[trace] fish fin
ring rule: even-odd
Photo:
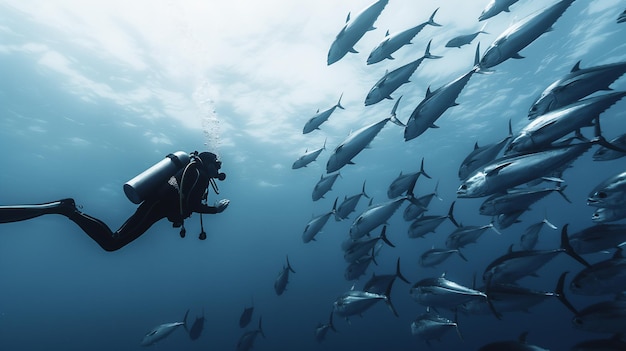
[[[430,125],[429,128],[435,128],[435,129],[440,127],[438,126],[433,123],[433,124]]]
[[[437,12],[439,9],[438,7],[431,15],[427,23],[428,25],[435,26],[442,26],[442,25],[435,22],[434,17]]]
[[[287,255],[286,257],[287,263],[287,267],[292,273],[296,273],[294,269],[291,266]],[[316,239],[311,239],[314,240]]]
[[[187,327],[187,319],[189,311],[189,309],[188,309],[185,314],[183,320],[183,326],[185,330],[189,333],[189,331]]]
[[[506,162],[491,170],[486,174],[487,177],[496,175],[502,170],[508,166],[512,164],[512,162]]]
[[[570,73],[576,72],[580,70],[580,65],[581,61],[579,60],[574,66],[571,70]]]
[[[351,16],[351,12],[349,12],[346,18],[346,23],[350,21]]]
[[[468,261],[466,257],[462,254],[460,250],[457,249],[457,252],[460,257],[465,261],[467,262]]]
[[[428,99],[432,94],[432,93],[430,89],[430,85],[429,87],[428,85],[427,90],[425,94],[425,99]]]
[[[476,141],[474,146],[474,150],[478,149],[479,147],[478,142]],[[474,162],[473,160],[472,162]]]
[[[568,224],[565,224],[562,229],[561,236],[561,244],[560,248],[564,250],[566,254],[573,258],[580,263],[587,267],[591,267],[591,265],[579,255],[575,252],[574,248],[571,246],[567,232],[567,230]]]
[[[350,161],[346,164],[354,165],[355,163],[351,161]]]
[[[345,111],[345,109],[341,104],[341,100],[343,96],[343,91],[340,96],[336,105],[336,107],[341,108],[339,109],[344,109]],[[327,141],[325,141],[324,146],[326,142]]]
[[[348,51],[355,54],[358,54],[358,50],[357,52],[354,48],[352,48]]]
[[[511,58],[516,59],[521,59],[525,58],[518,53],[514,54]]]
[[[395,58],[390,55],[389,54],[386,58],[390,60],[395,60]]]
[[[556,295],[560,302],[562,302],[565,306],[565,307],[571,311],[576,315],[578,315],[578,311],[576,309],[567,299],[565,295],[564,289],[564,285],[566,276],[569,272],[565,271],[567,272],[562,273],[558,281],[556,290],[555,291]]]
[[[406,277],[403,276],[400,270],[400,257],[398,257],[396,267],[396,276],[403,281],[408,284],[411,284]]]

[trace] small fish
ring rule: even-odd
[[[344,274],[344,278],[349,281],[357,280],[364,274],[371,263],[377,264],[376,257],[381,249],[382,245],[378,245],[372,249],[372,253],[368,256],[362,257],[355,261],[349,264],[346,268]]]
[[[396,264],[396,271],[392,274],[386,274],[380,275],[372,274],[372,276],[364,285],[363,290],[368,292],[382,294],[387,291],[391,291],[392,286],[396,279],[397,278],[408,284],[410,284],[409,280],[401,273],[400,264],[400,258],[398,258]]]
[[[236,351],[247,351],[253,348],[254,342],[256,338],[259,334],[264,338],[266,338],[262,328],[262,316],[259,319],[258,329],[253,330],[251,331],[247,331],[242,335],[238,341]]]
[[[416,26],[397,33],[389,34],[389,31],[387,31],[385,38],[375,47],[369,55],[367,61],[368,65],[383,61],[385,59],[393,60],[394,59],[391,55],[396,51],[405,45],[410,44],[412,39],[427,25],[436,26],[442,26],[434,21],[434,17],[438,10],[437,8],[432,14],[427,22],[422,23]]]
[[[479,34],[488,34],[490,33],[484,31],[484,27],[480,30],[476,32],[470,34],[460,35],[451,39],[447,42],[445,46],[448,47],[453,47],[460,48],[465,45],[469,45]]]
[[[287,285],[289,281],[289,273],[296,273],[293,269],[290,264],[287,255],[287,266],[283,266],[276,279],[274,284],[274,288],[277,295],[282,295],[285,290]],[[259,329],[261,329],[260,326]]]
[[[345,250],[344,254],[344,258],[348,263],[353,263],[365,256],[369,252],[377,245],[380,240],[381,240],[386,244],[391,247],[396,247],[386,238],[386,226],[384,226],[379,237],[378,237],[363,241],[355,241]]]
[[[444,200],[439,196],[438,191],[438,186],[439,182],[437,182],[434,190],[432,193],[418,197],[417,200],[422,206],[418,206],[411,203],[405,209],[403,213],[403,219],[406,221],[412,221],[416,219],[426,211],[428,210],[428,207],[433,198],[435,197],[441,201]]]
[[[332,187],[341,173],[335,173],[324,177],[324,175],[321,176],[320,179],[313,189],[312,196],[313,201],[316,201],[324,197],[324,196],[328,191],[332,190]]]
[[[623,11],[625,12],[623,12],[619,15],[617,19],[617,23],[621,23],[626,22],[626,10]]]
[[[329,322],[324,324],[320,323],[317,325],[314,332],[315,338],[318,342],[322,342],[325,338],[328,331],[329,330],[333,330],[331,331],[337,332],[336,328],[334,326],[333,321],[333,317],[334,313],[332,311],[329,318]]]
[[[340,221],[348,218],[348,215],[355,211],[355,209],[358,204],[359,200],[363,197],[370,198],[365,191],[365,182],[364,180],[361,193],[348,197],[346,196],[341,204],[337,208],[335,212],[335,220]]]
[[[320,125],[327,121],[332,114],[336,108],[345,109],[341,104],[341,99],[344,93],[342,93],[336,105],[332,106],[332,107],[321,112],[318,110],[316,114],[307,121],[303,129],[303,134],[307,134],[317,129],[319,129]]]
[[[240,317],[239,324],[240,328],[245,328],[251,321],[254,310],[254,303],[249,307],[245,307]]]
[[[528,332],[524,332],[519,336],[518,340],[501,341],[490,343],[481,347],[478,351],[536,351],[548,351],[550,350],[538,346],[527,343],[526,339]]]
[[[585,254],[601,252],[614,248],[626,241],[626,224],[599,224],[584,229],[570,236],[569,239],[570,244],[578,254]]]
[[[462,248],[469,244],[474,243],[479,239],[486,230],[491,229],[500,234],[497,229],[496,230],[492,222],[491,224],[480,226],[464,226],[462,225],[456,228],[447,238],[445,244],[446,248],[452,250],[457,250]]]
[[[339,33],[338,33],[329,50],[326,64],[330,65],[342,59],[348,52],[357,53],[354,46],[363,36],[366,32],[375,29],[374,24],[376,20],[387,4],[389,0],[378,0],[367,7],[352,18],[349,12],[346,23]]]
[[[491,216],[496,216],[503,213],[509,213],[529,210],[531,205],[535,203],[551,193],[556,192],[560,194],[567,202],[571,203],[571,202],[564,193],[567,185],[558,185],[554,188],[530,188],[511,190],[503,194],[497,193],[487,198],[481,205],[478,212],[482,215]]]
[[[468,261],[466,257],[457,249],[447,249],[433,248],[424,252],[420,257],[419,264],[423,267],[434,267],[440,264],[446,260],[454,254],[458,254],[464,261]]]
[[[481,13],[478,20],[481,21],[491,18],[502,12],[510,12],[509,7],[517,2],[519,0],[490,0],[490,1],[483,11]]]
[[[581,330],[600,333],[621,334],[626,330],[626,301],[616,300],[611,301],[604,301],[590,305],[580,311],[574,309],[575,315],[572,320],[574,327]]]
[[[533,224],[527,227],[525,231],[520,238],[520,245],[523,250],[533,250],[538,242],[538,237],[539,233],[545,224],[549,227],[554,230],[558,229],[556,226],[549,222],[547,218],[545,218],[541,221]]]
[[[524,58],[518,53],[544,33],[550,30],[552,26],[565,11],[575,0],[562,0],[542,10],[536,12],[528,16],[506,29],[503,33],[499,35],[483,55],[479,64],[481,72],[487,70],[511,58],[519,59]]]
[[[420,166],[420,171],[406,174],[403,174],[401,171],[397,178],[391,183],[388,189],[387,194],[389,199],[393,199],[399,196],[408,191],[413,184],[415,184],[421,175],[425,176],[427,178],[431,179],[431,177],[425,172],[424,167],[424,158],[422,158]],[[423,204],[422,205],[426,206],[429,204]]]
[[[608,207],[606,208],[618,207],[626,205],[626,171],[625,171],[608,178],[596,186],[590,193],[587,200],[587,205],[597,207]]]
[[[292,168],[293,169],[298,169],[306,166],[317,159],[317,158],[322,151],[325,150],[326,143],[325,139],[323,147],[309,152],[308,150],[297,160],[293,163]]]
[[[626,218],[626,207],[604,208],[600,207],[592,215],[592,221],[596,223],[602,223],[615,221],[620,220]]]
[[[141,342],[141,346],[148,346],[152,345],[168,336],[182,325],[186,329],[186,321],[189,311],[187,310],[184,317],[182,322],[178,322],[166,323],[159,325],[154,328],[146,334]]]
[[[313,240],[315,240],[315,236],[319,233],[326,224],[331,216],[336,212],[337,198],[333,205],[332,210],[326,213],[313,218],[306,226],[303,233],[302,238],[304,243],[307,243]]]
[[[440,277],[423,279],[414,284],[410,290],[410,294],[413,299],[424,306],[434,308],[444,308],[453,309],[462,304],[476,299],[481,300],[487,300],[487,294],[461,285],[455,282],[446,279],[445,274]]]
[[[459,168],[458,175],[460,180],[464,180],[474,171],[480,167],[494,160],[506,144],[512,137],[511,120],[509,120],[508,127],[509,133],[507,137],[496,143],[479,147],[477,141],[474,146],[474,150],[467,155]]]
[[[420,238],[429,233],[434,233],[435,231],[446,219],[451,221],[456,227],[460,227],[454,218],[453,213],[455,202],[452,203],[447,214],[443,216],[422,216],[413,221],[409,227],[408,232],[409,238]]]
[[[333,309],[334,313],[347,319],[351,316],[356,315],[360,315],[381,300],[385,302],[392,313],[396,316],[398,315],[390,299],[391,285],[390,285],[388,290],[382,294],[374,293],[365,291],[351,290],[345,293],[336,299],[333,304]]]

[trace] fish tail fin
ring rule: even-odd
[[[426,49],[425,50],[423,58],[432,59],[438,59],[444,57],[442,56],[432,55],[430,52],[430,48],[432,40],[432,38],[427,45]]]
[[[396,265],[396,277],[397,277],[403,281],[408,284],[411,284],[406,277],[403,276],[400,270],[400,257],[398,257]]]
[[[455,327],[457,334],[462,342],[464,339],[460,331],[458,324],[458,308],[455,308],[454,313],[454,321]]]
[[[564,191],[567,186],[568,185],[563,185],[562,187],[559,183],[559,186],[558,184],[556,190],[568,203],[572,203],[570,199],[568,198],[564,192]]]
[[[189,309],[185,312],[183,320],[183,326],[186,331],[189,332],[189,331],[187,327],[187,319],[188,317]]]
[[[266,338],[266,334],[265,336],[263,329],[262,328],[262,316],[260,316],[259,319],[258,330],[262,337],[265,338]]]
[[[593,144],[597,143],[606,148],[609,149],[619,152],[624,153],[626,153],[626,151],[622,148],[610,143],[606,140],[602,134],[600,124],[600,120],[599,116],[597,116],[594,125],[594,139],[590,142]]]
[[[569,272],[565,271],[567,272],[563,272],[559,278],[555,292],[557,297],[558,298],[560,302],[564,304],[566,308],[573,312],[576,315],[578,315],[578,312],[574,306],[567,299],[565,295],[564,289],[564,285],[566,276]]]
[[[389,118],[391,122],[401,127],[406,127],[406,125],[399,120],[396,115],[396,111],[402,96],[400,96],[395,103],[393,107]]]
[[[364,180],[362,187],[362,192],[363,196],[364,196],[369,199],[371,197],[366,193],[365,188],[366,180]]]
[[[422,158],[420,168],[419,175],[422,175],[429,179],[432,179],[432,177],[426,173],[425,169],[424,168],[424,158]]]
[[[393,284],[393,280],[388,286],[384,294],[385,298],[385,302],[392,313],[397,317],[399,317],[397,311],[393,305],[391,299],[391,292]]]
[[[482,69],[480,69],[480,42],[478,42],[477,45],[475,52],[474,61],[474,67],[478,72],[482,71]]]
[[[502,320],[502,314],[500,313],[496,310],[492,300],[490,297],[490,291],[492,282],[492,278],[491,275],[485,285],[485,290],[486,300],[489,308],[494,315],[498,320]]]
[[[579,255],[578,255],[570,244],[568,235],[567,230],[569,224],[565,224],[562,229],[561,236],[561,247],[565,252],[567,254],[582,264],[587,267],[590,267],[591,265]]]
[[[388,239],[386,235],[386,230],[387,226],[383,226],[383,228],[381,232],[380,239],[382,239],[388,246],[396,248],[395,247],[395,245],[391,243]]]
[[[326,145],[327,139],[326,137],[323,145],[322,150],[325,150],[326,149]]]
[[[431,15],[427,23],[429,25],[434,26],[438,26],[436,27],[442,26],[442,25],[435,22],[434,17],[439,9],[438,7]]]
[[[343,91],[342,94],[341,94],[339,99],[336,105],[336,107],[341,108],[339,109],[344,109],[345,111],[345,109],[341,104],[341,100],[343,96]]]
[[[338,197],[336,197],[336,198],[333,205],[331,212],[332,214],[336,214],[337,212],[337,205]]]
[[[334,325],[333,320],[334,313],[332,310],[329,317],[329,320],[328,324],[329,328],[335,332],[338,332]]]
[[[292,273],[296,273],[295,271],[290,264],[288,257],[289,256],[286,256],[287,266],[287,267]]]
[[[457,252],[460,257],[465,261],[468,262],[468,260],[461,251],[457,249]]]
[[[455,201],[453,201],[450,207],[448,212],[447,217],[457,228],[460,227],[460,226],[454,217],[453,214],[455,203]]]

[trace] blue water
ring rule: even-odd
[[[220,195],[210,193],[210,201],[228,197],[232,204],[223,214],[203,217],[209,239],[199,242],[199,215],[186,220],[188,236],[182,240],[168,221],[160,221],[136,241],[116,252],[105,253],[68,219],[53,215],[0,226],[0,350],[138,350],[143,335],[158,324],[179,321],[188,308],[191,320],[205,312],[207,320],[203,336],[192,342],[182,329],[150,348],[157,350],[233,350],[244,331],[237,326],[241,312],[254,301],[255,310],[250,331],[262,315],[266,339],[257,338],[254,350],[411,350],[428,348],[425,343],[410,334],[410,322],[426,309],[409,298],[409,285],[397,281],[391,296],[400,317],[395,318],[381,302],[349,323],[335,317],[336,333],[330,332],[322,344],[312,337],[317,322],[326,322],[334,300],[354,284],[343,279],[345,264],[340,247],[354,218],[368,206],[363,199],[349,221],[330,221],[314,242],[302,244],[301,235],[308,220],[331,209],[334,199],[359,193],[363,180],[375,203],[386,201],[387,188],[400,172],[417,172],[421,158],[432,179],[419,178],[416,195],[430,193],[438,180],[441,201],[433,200],[427,214],[445,214],[451,202],[456,200],[455,217],[465,225],[487,225],[491,219],[477,214],[481,199],[456,199],[457,169],[476,141],[482,145],[502,140],[510,118],[515,132],[525,125],[527,109],[537,94],[581,60],[584,67],[626,60],[626,24],[615,23],[626,4],[622,0],[576,1],[548,32],[522,51],[524,60],[507,60],[491,75],[474,75],[457,101],[460,105],[447,111],[433,128],[414,140],[404,143],[401,129],[389,124],[367,149],[341,170],[341,177],[323,200],[312,202],[311,193],[333,148],[351,131],[388,116],[393,100],[363,108],[365,94],[384,72],[421,55],[427,41],[433,37],[431,52],[445,58],[423,63],[412,80],[393,95],[404,95],[397,117],[404,122],[425,93],[465,73],[471,66],[475,45],[479,40],[484,50],[509,24],[546,5],[543,1],[521,1],[491,21],[472,45],[457,49],[443,48],[449,38],[481,29],[476,19],[487,0],[443,3],[391,1],[377,22],[378,30],[367,33],[353,54],[326,68],[326,52],[349,11],[357,12],[370,2],[357,0],[339,4],[284,6],[288,24],[271,17],[258,31],[275,35],[267,40],[248,35],[229,44],[249,48],[251,56],[230,58],[232,65],[224,65],[224,52],[203,51],[197,44],[221,33],[183,24],[167,36],[170,53],[151,57],[153,42],[135,24],[120,20],[103,21],[106,31],[130,39],[129,58],[115,57],[117,40],[99,41],[80,29],[99,15],[68,11],[69,3],[43,9],[0,1],[0,147],[3,155],[0,176],[0,204],[29,204],[73,197],[84,211],[117,229],[136,208],[122,193],[122,184],[171,152],[212,149],[220,154],[227,180],[219,183]],[[471,287],[474,273],[480,277],[486,265],[516,243],[525,228],[546,216],[559,228],[568,223],[572,232],[589,227],[593,210],[584,203],[588,192],[602,180],[624,170],[626,158],[603,163],[593,162],[589,150],[564,174],[571,205],[555,194],[545,198],[500,235],[490,231],[464,251],[468,264],[454,256],[436,269],[419,268],[418,255],[435,245],[441,247],[454,227],[448,222],[424,239],[408,239],[401,209],[390,219],[387,234],[396,248],[383,247],[375,265],[356,284],[357,290],[373,273],[390,274],[400,256],[403,274],[412,282],[445,273],[447,278]],[[458,315],[463,341],[452,332],[432,344],[432,350],[474,350],[491,341],[513,339],[528,330],[528,342],[553,350],[567,350],[578,341],[609,336],[574,330],[571,313],[555,299],[525,312],[506,313],[501,321],[491,316]],[[399,30],[424,20],[440,5],[437,21],[445,26],[426,29],[393,60],[366,67],[366,56],[388,28]],[[221,62],[223,70],[205,70],[192,77],[163,69],[163,63],[188,41],[202,60]],[[519,284],[551,292],[562,271],[578,272],[583,266],[563,255]],[[321,130],[302,137],[301,128],[316,110],[331,107],[343,91],[345,111],[337,110]],[[626,104],[622,100],[601,116],[607,140],[625,132]],[[326,138],[328,149],[309,167],[292,171],[291,164],[306,150],[320,148]],[[294,271],[285,293],[277,297],[272,286],[288,255]],[[558,231],[543,228],[537,248],[558,248]],[[176,22],[176,4],[154,4],[165,23]],[[209,90],[210,106],[194,103],[194,95],[208,82],[219,91]],[[581,308],[611,296],[589,298],[568,294],[573,304]],[[310,78],[328,79],[355,78],[332,87]],[[270,59],[286,77],[264,73]],[[626,77],[611,85],[616,90],[626,89]],[[585,257],[593,263],[606,257],[600,254]],[[289,47],[289,34],[303,42]],[[304,49],[305,33],[316,33]],[[48,23],[43,13],[58,19]],[[439,311],[452,320],[451,311]],[[242,10],[244,18],[255,12]],[[151,4],[144,9],[150,18]]]

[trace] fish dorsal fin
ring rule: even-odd
[[[475,142],[474,149],[475,150],[479,148],[479,146],[477,142]]]
[[[528,333],[528,331],[526,331],[521,334],[520,333],[519,340],[521,343],[526,344],[526,340]]]
[[[443,272],[440,277],[445,279],[446,272]]]
[[[386,37],[388,37],[390,33],[389,34],[389,30],[387,30],[385,36]]]
[[[512,243],[509,247],[508,252],[508,254],[511,254],[513,251],[513,245]]]
[[[346,18],[346,23],[350,21],[351,13],[352,12],[349,12]]]
[[[580,70],[580,62],[582,61],[578,61],[571,70],[571,73],[576,72]]]
[[[427,90],[425,96],[425,98],[429,98],[432,94],[430,87],[429,85],[427,88]]]
[[[619,245],[616,251],[613,256],[613,260],[614,259],[624,258],[623,253],[622,247],[620,246]]]

